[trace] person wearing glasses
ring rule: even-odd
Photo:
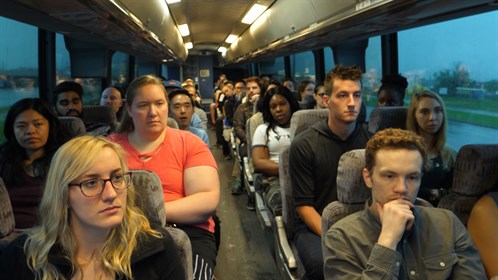
[[[176,246],[171,236],[167,232],[152,228],[141,210],[134,205],[135,190],[131,182],[131,176],[127,169],[125,153],[120,146],[102,137],[84,136],[72,139],[65,144],[55,153],[47,177],[45,189],[40,206],[40,224],[26,234],[19,237],[11,243],[1,255],[0,268],[0,275],[6,279],[186,279],[185,273],[182,268]]]
[[[326,109],[327,107],[323,100],[323,96],[326,94],[325,90],[325,86],[322,84],[318,85],[317,85],[314,91],[314,92],[313,96],[316,102],[316,104],[314,107],[314,109]]]

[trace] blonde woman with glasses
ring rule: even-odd
[[[100,137],[82,136],[69,141],[58,150],[54,156],[48,174],[45,189],[40,206],[40,224],[31,231],[12,242],[2,254],[0,265],[0,275],[6,279],[185,279],[176,246],[170,236],[165,232],[153,229],[144,215],[134,204],[135,192],[127,167],[124,153],[120,146]]]

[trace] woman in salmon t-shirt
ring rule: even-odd
[[[158,175],[161,181],[164,193],[167,216],[167,222],[175,225],[186,232],[192,242],[194,274],[195,279],[212,279],[216,260],[216,244],[214,234],[214,223],[212,218],[219,202],[219,180],[216,162],[208,148],[200,138],[188,132],[167,127],[168,109],[167,93],[161,82],[156,76],[146,75],[137,78],[130,84],[127,91],[126,108],[125,115],[117,133],[109,136],[111,140],[120,144],[127,154],[127,160],[130,169],[139,169],[152,171]]]

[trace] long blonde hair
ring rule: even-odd
[[[435,150],[441,156],[443,164],[443,169],[449,169],[452,167],[455,160],[455,153],[450,147],[446,145],[447,131],[447,127],[448,127],[446,110],[444,102],[441,97],[437,94],[433,92],[429,91],[421,91],[421,92],[413,94],[407,114],[407,120],[406,124],[407,130],[411,130],[420,135],[420,128],[415,117],[418,105],[423,98],[432,98],[436,100],[441,106],[443,113],[443,122],[439,130],[435,134],[433,138],[432,143],[426,143],[431,145]],[[432,168],[432,163],[433,162],[429,161],[429,167]]]
[[[40,224],[30,232],[24,247],[28,265],[35,275],[36,279],[63,279],[64,277],[58,269],[48,261],[49,252],[54,245],[61,247],[61,252],[72,264],[72,275],[77,271],[76,258],[77,244],[70,227],[70,220],[68,200],[68,184],[78,178],[95,165],[99,155],[105,147],[113,149],[118,155],[123,172],[127,172],[126,158],[124,152],[120,146],[102,137],[82,136],[73,139],[64,144],[55,154],[52,160],[40,206]],[[101,253],[104,267],[114,275],[131,279],[132,275],[130,260],[140,235],[145,234],[160,237],[160,233],[154,231],[140,209],[135,206],[135,191],[132,184],[127,191],[127,206],[121,224],[111,230],[105,242]]]

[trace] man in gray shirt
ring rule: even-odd
[[[366,204],[364,210],[348,216],[334,224],[328,231],[323,241],[324,271],[325,279],[487,279],[478,252],[474,246],[464,226],[452,212],[442,209],[414,205],[421,181],[423,165],[426,159],[426,150],[421,137],[412,132],[398,129],[386,129],[373,136],[367,144],[365,155],[366,165],[362,173],[366,184],[372,191],[372,197]]]

